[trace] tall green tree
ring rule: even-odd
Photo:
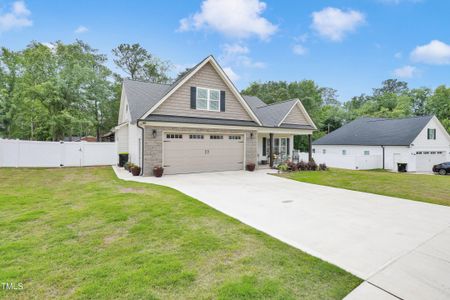
[[[136,80],[143,80],[158,83],[167,83],[171,80],[167,73],[171,67],[170,63],[166,61],[163,61],[149,52],[139,44],[135,43],[136,44],[121,44],[112,50],[114,57],[114,63],[123,71],[130,76],[131,79]]]

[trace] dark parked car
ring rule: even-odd
[[[441,175],[443,175],[450,174],[450,162],[443,162],[445,163],[438,164],[433,166],[433,172],[438,173]]]

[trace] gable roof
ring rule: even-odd
[[[259,120],[249,106],[232,82],[220,66],[212,55],[210,55],[203,60],[198,64],[187,72],[180,78],[175,81],[166,92],[159,101],[155,104],[147,111],[141,116],[142,120],[146,118],[179,88],[196,73],[202,68],[205,64],[210,63],[224,82],[235,96],[240,103],[253,120],[260,125],[262,125]]]
[[[355,120],[330,133],[323,137],[313,142],[314,145],[353,145],[394,146],[409,146],[434,116],[421,116],[415,117],[398,119],[376,118],[370,118],[366,117]]]
[[[171,86],[166,84],[162,84],[139,81],[127,79],[124,79],[123,84],[123,89],[128,102],[128,104],[131,116],[131,122],[134,123],[142,116],[143,112],[147,111],[157,103],[170,88]]]
[[[305,125],[289,124],[282,124],[286,117],[288,115],[295,105],[300,105],[300,110],[305,111],[299,99],[292,99],[288,100],[267,105],[262,100],[255,96],[250,96],[244,95],[243,97],[247,102],[256,115],[260,120],[263,126],[268,127],[281,127],[286,128],[309,129],[316,129],[315,125],[306,113],[306,116],[310,124]]]

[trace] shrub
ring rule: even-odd
[[[324,171],[328,170],[328,169],[325,163],[321,163],[323,164],[319,164],[319,170]]]
[[[312,171],[316,171],[318,166],[317,165],[313,160],[309,162],[308,162],[307,166],[308,170]]]
[[[308,169],[308,167],[307,162],[306,164],[303,160],[301,161],[297,164],[297,169],[301,171],[304,171]]]
[[[292,171],[297,171],[298,169],[297,164],[290,161],[288,161],[287,164],[289,170]]]
[[[123,166],[125,170],[127,170],[128,171],[131,164],[130,162],[126,162]]]
[[[252,171],[251,172],[255,170],[255,166],[257,166],[253,163],[248,163],[246,166],[246,170],[248,171]]]
[[[277,166],[279,172],[284,172],[288,171],[288,165],[284,163],[280,164],[279,163],[278,168]]]

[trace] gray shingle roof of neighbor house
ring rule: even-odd
[[[350,145],[395,146],[409,146],[432,118],[434,116],[422,116],[418,117],[405,118],[397,119],[375,118],[364,117],[353,121],[317,140],[312,143],[315,145]]]

